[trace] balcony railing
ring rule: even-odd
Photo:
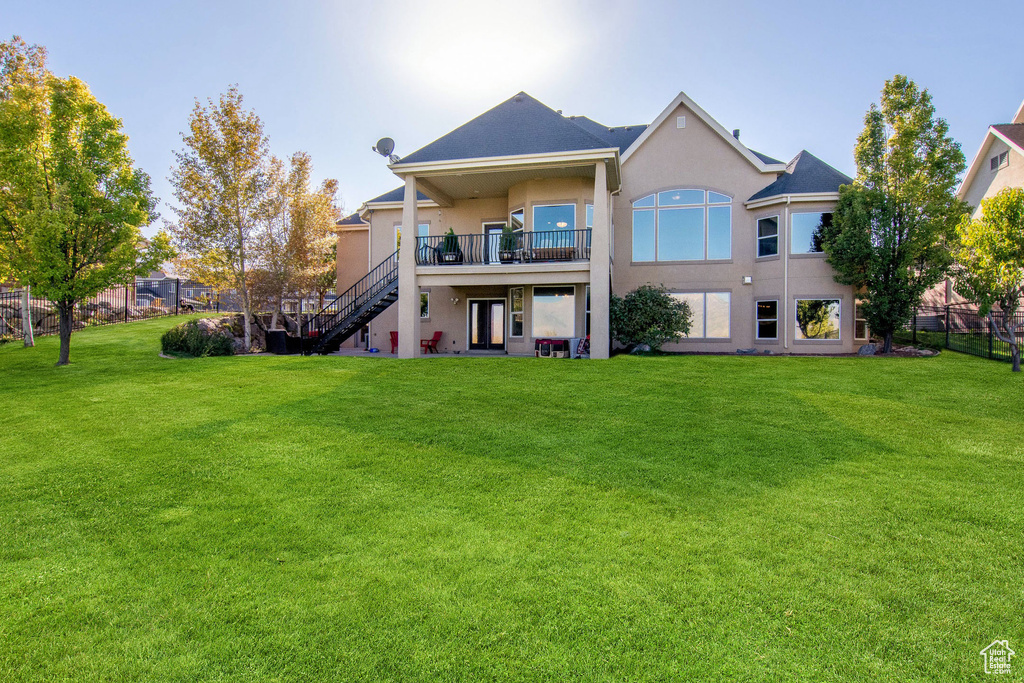
[[[518,232],[511,234],[472,234],[417,237],[416,261],[418,265],[478,265],[577,261],[585,261],[590,259],[591,229],[577,229],[573,230]]]

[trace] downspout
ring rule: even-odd
[[[784,324],[783,333],[784,349],[789,350],[789,344],[788,334],[789,328],[788,307],[789,297],[788,291],[789,279],[788,275],[789,255],[789,237],[790,211],[791,195],[788,195],[784,211],[784,224],[783,228],[784,240],[784,253],[783,257],[784,267],[784,288],[783,311]]]

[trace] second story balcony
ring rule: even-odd
[[[483,234],[449,234],[417,238],[416,261],[420,266],[495,265],[572,262],[585,262],[590,261],[591,229],[574,229],[570,230],[497,232]]]

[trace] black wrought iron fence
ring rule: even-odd
[[[975,307],[952,306],[923,306],[919,308],[912,322],[910,333],[914,342],[923,341],[932,345],[981,357],[1004,361],[1011,361],[1010,346],[998,338],[992,330],[987,318],[980,315]],[[1019,311],[1014,315],[1018,325],[1024,328],[1024,311]],[[1018,344],[1024,343],[1024,329],[1018,329]]]
[[[461,234],[439,235],[417,238],[416,259],[418,265],[468,265],[586,260],[590,258],[591,229],[565,230],[516,232],[509,234]]]
[[[211,287],[173,280],[147,281],[143,280],[131,285],[112,287],[75,306],[73,329],[77,330],[90,326],[114,324],[178,314],[185,312],[237,310],[235,302]],[[23,325],[30,319],[34,335],[56,335],[59,330],[57,307],[47,299],[32,295],[29,300],[28,311],[24,310],[22,290],[0,292],[0,335],[23,337]]]

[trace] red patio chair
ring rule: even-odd
[[[442,335],[442,331],[436,331],[431,339],[421,339],[420,343],[421,345],[421,351],[424,353],[439,353],[437,345],[440,340]]]
[[[398,331],[390,331],[391,350],[391,354],[395,354],[397,350],[398,346]]]

